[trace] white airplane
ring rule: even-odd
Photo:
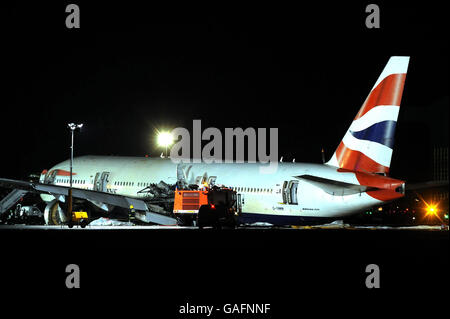
[[[286,163],[280,162],[275,174],[259,174],[260,163],[188,163],[178,165],[165,158],[112,157],[108,156],[84,156],[73,159],[73,197],[89,201],[105,211],[109,211],[115,206],[127,208],[131,205],[144,216],[143,220],[164,224],[173,224],[175,220],[150,211],[144,201],[149,194],[141,191],[151,183],[164,182],[171,185],[176,184],[180,170],[187,184],[197,184],[205,181],[228,186],[240,194],[242,201],[241,223],[266,222],[277,225],[303,224],[319,220],[339,219],[362,211],[367,208],[394,200],[404,196],[405,182],[388,176],[393,149],[393,139],[409,61],[409,57],[393,56],[388,62],[330,160],[324,164]],[[22,190],[41,193],[41,198],[48,203],[45,212],[46,224],[57,224],[63,222],[65,217],[58,204],[65,201],[69,184],[69,159],[42,172],[38,183],[0,179],[0,185]]]

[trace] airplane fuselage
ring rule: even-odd
[[[183,170],[185,179],[188,184],[200,184],[204,182],[224,185],[231,188],[241,195],[243,219],[252,222],[257,221],[289,223],[324,218],[335,218],[344,217],[383,202],[382,198],[375,198],[365,191],[349,195],[330,193],[298,177],[304,175],[309,175],[350,184],[360,184],[354,172],[341,171],[333,166],[318,164],[292,163],[279,163],[276,172],[272,174],[260,174],[260,163],[217,163],[213,164],[195,163],[180,164]],[[161,158],[100,156],[84,156],[73,159],[73,187],[92,190],[144,199],[148,194],[140,191],[152,183],[163,182],[174,185],[177,181],[177,164],[168,159]],[[47,174],[41,176],[41,182],[47,177],[46,182],[54,185],[69,186],[69,179],[70,162],[67,160],[51,168]],[[55,199],[50,195],[41,195],[46,202]]]

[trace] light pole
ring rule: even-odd
[[[83,125],[84,124],[78,124],[70,123],[69,122],[68,127],[71,131],[71,145],[70,150],[71,148],[70,165],[70,182],[69,191],[68,198],[69,196],[68,205],[68,209],[67,213],[68,223],[70,223],[72,219],[72,177],[73,157],[74,137],[74,131],[77,129],[81,129]]]

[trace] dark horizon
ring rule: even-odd
[[[202,128],[217,127],[223,132],[225,127],[279,127],[279,156],[288,161],[321,163],[321,147],[329,159],[391,55],[411,55],[397,128],[391,170],[392,176],[412,181],[430,180],[432,147],[448,147],[448,43],[439,15],[440,8],[423,8],[416,4],[401,6],[379,4],[381,12],[381,28],[377,30],[365,28],[365,4],[332,6],[326,8],[305,6],[299,11],[282,8],[247,8],[199,11],[192,7],[167,10],[161,7],[101,6],[80,2],[81,26],[79,30],[65,28],[65,4],[60,6],[20,4],[7,8],[8,33],[5,40],[7,55],[4,118],[1,132],[4,139],[4,155],[0,176],[18,179],[50,167],[69,157],[69,130],[65,127],[70,121],[85,123],[82,133],[76,135],[75,155],[159,156],[161,150],[154,146],[154,129],[191,128],[193,119],[202,119]]]

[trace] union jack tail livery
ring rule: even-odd
[[[394,136],[407,69],[410,57],[396,56],[391,57],[346,133],[332,157],[326,164],[353,171],[388,174],[392,155],[394,140]]]

